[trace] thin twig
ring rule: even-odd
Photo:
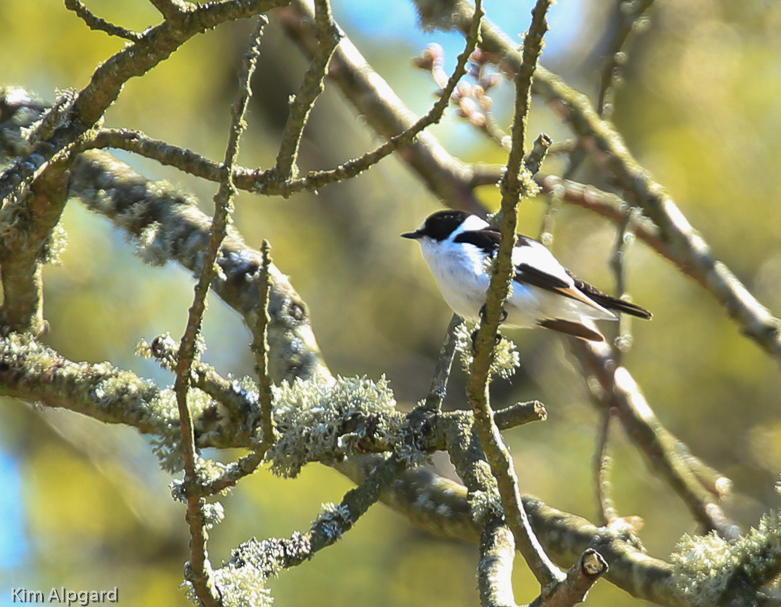
[[[615,242],[609,263],[615,278],[615,296],[622,300],[626,294],[625,257],[627,248],[633,239],[633,219],[638,209],[627,209],[625,220],[618,228]],[[632,343],[631,322],[628,315],[619,313],[617,336],[613,344],[616,363],[621,366],[624,354],[630,349]]]
[[[611,116],[613,111],[613,101],[616,82],[620,77],[620,73],[627,60],[626,49],[633,33],[637,32],[644,18],[644,14],[653,4],[655,0],[616,0],[616,12],[618,23],[606,60],[601,73],[599,89],[597,97],[596,108],[599,115],[608,120]]]
[[[208,607],[221,606],[220,594],[213,581],[206,547],[208,536],[204,523],[202,511],[205,501],[195,488],[200,484],[197,475],[197,458],[192,420],[187,401],[187,395],[191,379],[190,372],[195,357],[206,305],[206,299],[211,283],[217,272],[216,263],[222,242],[226,235],[233,206],[232,199],[236,192],[232,179],[232,171],[238,155],[240,138],[246,126],[244,117],[251,93],[250,82],[260,50],[260,41],[266,18],[260,17],[240,73],[240,89],[232,109],[232,118],[228,144],[226,150],[222,177],[218,191],[214,198],[215,208],[209,245],[195,290],[194,302],[189,312],[187,326],[180,345],[176,366],[176,377],[174,385],[181,424],[185,474],[185,495],[187,503],[187,518],[191,535],[190,551],[192,556],[187,569],[188,578],[201,601]]]
[[[284,128],[274,170],[274,176],[279,180],[285,182],[297,176],[297,160],[300,143],[310,113],[317,99],[325,87],[324,82],[328,65],[341,37],[341,32],[334,22],[329,0],[315,0],[315,15],[317,46],[313,60],[303,78],[299,92],[291,103],[288,120]]]
[[[535,400],[512,405],[494,412],[494,420],[499,430],[504,430],[535,421],[545,421],[547,418],[547,412],[543,403]]]
[[[274,430],[272,416],[272,395],[268,364],[268,327],[270,320],[268,312],[268,305],[271,286],[270,270],[272,262],[270,251],[270,243],[264,239],[261,246],[262,264],[260,270],[261,274],[259,282],[260,299],[258,307],[258,320],[257,327],[254,333],[257,343],[253,343],[253,348],[256,358],[256,365],[255,370],[258,377],[260,391],[261,423],[263,438],[264,451],[274,444]]]
[[[522,505],[518,485],[511,458],[494,421],[489,399],[488,378],[501,311],[508,294],[514,268],[511,257],[517,220],[517,206],[526,188],[526,182],[522,176],[526,123],[531,101],[531,83],[542,49],[542,40],[547,28],[546,16],[551,0],[538,0],[532,14],[532,23],[525,38],[522,66],[516,77],[516,102],[512,138],[513,142],[505,173],[501,183],[501,241],[490,283],[483,316],[475,340],[475,354],[467,389],[467,394],[474,413],[476,430],[492,472],[497,482],[507,522],[515,537],[516,544],[543,588],[563,580],[563,574],[550,560],[540,545],[530,526]]]
[[[483,125],[482,130],[488,134],[488,136],[505,150],[509,152],[511,148],[511,138],[499,125],[494,116],[493,112],[486,112],[484,125]]]
[[[74,12],[78,17],[82,19],[89,28],[95,30],[102,31],[111,36],[116,36],[134,42],[138,41],[142,38],[142,34],[113,24],[95,15],[79,0],[65,0],[65,4],[66,8]]]
[[[462,318],[455,313],[451,319],[446,331],[445,337],[443,341],[427,397],[422,407],[427,410],[432,411],[438,411],[446,395],[447,385],[455,353],[456,344],[455,331],[458,326],[463,322]]]
[[[612,409],[605,407],[598,439],[598,445],[594,460],[595,466],[595,479],[599,519],[604,526],[609,526],[618,516],[611,494],[612,485],[610,477],[611,467],[611,459],[608,453],[609,433],[612,416]]]
[[[548,248],[552,248],[554,241],[554,226],[560,200],[561,200],[563,187],[557,186],[552,188],[546,193],[545,200],[546,206],[541,223],[539,237],[539,241]]]
[[[528,606],[530,607],[571,607],[584,601],[587,593],[597,580],[603,576],[608,570],[608,563],[602,555],[592,548],[588,548],[581,555],[577,563],[569,569],[563,582],[557,585],[551,590],[543,593]]]
[[[603,408],[614,408],[629,436],[647,456],[651,465],[681,497],[688,507],[692,515],[707,531],[714,530],[727,539],[739,536],[741,532],[737,524],[728,517],[710,490],[699,481],[688,460],[690,455],[676,438],[661,425],[634,379],[626,368],[616,365],[609,344],[572,340],[571,345],[583,368],[584,376],[596,378],[601,389],[598,394]]]

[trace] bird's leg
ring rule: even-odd
[[[501,324],[502,323],[507,319],[508,315],[507,311],[503,308],[500,313],[499,323]],[[485,304],[483,304],[480,309],[479,311],[479,315],[481,319],[485,317]]]
[[[476,351],[476,340],[479,329],[475,329],[471,334],[472,350],[474,354]],[[495,338],[495,343],[498,345],[503,338],[501,334],[497,331]]]

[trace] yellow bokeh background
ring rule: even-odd
[[[715,253],[774,314],[781,314],[781,149],[777,144],[781,131],[781,6],[753,1],[685,0],[656,7],[647,30],[636,36],[615,102],[615,123],[640,163],[666,188]],[[398,237],[441,206],[398,158],[389,158],[357,179],[286,199],[238,196],[235,223],[252,247],[269,238],[276,263],[308,303],[316,335],[331,370],[342,375],[388,376],[402,408],[424,397],[449,314],[415,245]],[[20,464],[26,545],[22,560],[0,578],[1,603],[10,587],[96,589],[119,587],[124,605],[188,605],[180,586],[188,541],[183,507],[170,500],[169,477],[158,469],[146,436],[72,415],[5,400],[0,408],[0,447]],[[624,360],[664,425],[703,459],[735,481],[735,494],[724,507],[745,528],[780,501],[773,489],[781,464],[778,364],[745,336],[709,294],[639,242],[627,252],[627,279],[633,300],[654,311],[653,322],[634,321],[635,344]],[[172,263],[160,269],[143,265],[124,235],[71,200],[62,219],[70,240],[60,265],[45,268],[45,315],[52,327],[45,341],[69,359],[111,363],[167,385],[172,376],[132,354],[136,343],[167,331],[180,337],[192,297],[193,277]],[[279,605],[477,605],[475,547],[431,537],[383,506],[376,506],[334,547],[268,584]],[[547,405],[549,420],[507,433],[522,488],[555,507],[596,520],[592,462],[600,420],[566,345],[549,331],[514,333],[523,366],[512,382],[496,382],[493,398],[499,406],[537,397]],[[237,71],[251,25],[227,24],[194,39],[146,76],[130,81],[106,117],[106,126],[132,128],[219,160],[224,152]],[[59,89],[84,87],[95,67],[125,43],[91,30],[55,0],[3,0],[0,4],[0,86],[21,85],[50,101]],[[251,537],[283,537],[308,528],[323,502],[337,502],[352,485],[332,469],[309,465],[296,480],[281,480],[263,469],[223,499],[227,520],[213,531],[210,552],[216,566],[229,557],[231,548]],[[618,427],[613,437],[615,500],[621,514],[644,517],[643,539],[651,554],[666,559],[683,533],[698,531],[681,500],[658,478]],[[266,32],[240,162],[249,167],[272,165],[286,114],[286,98],[296,90],[307,64],[273,19]],[[302,144],[302,168],[329,168],[372,148],[377,142],[331,83],[317,105]],[[610,292],[614,282],[608,263],[616,228],[590,213],[561,203],[556,214],[554,252],[576,274]],[[604,2],[561,0],[562,11],[580,5],[579,46],[545,52],[543,63],[593,98],[610,21]],[[433,100],[434,85],[408,62],[420,48],[346,29],[384,77],[417,112]],[[208,350],[205,358],[223,374],[252,375],[249,335],[236,315],[212,296],[204,327]],[[434,131],[462,160],[502,164],[505,155],[451,112]],[[116,155],[151,179],[165,179],[194,194],[207,214],[217,186],[123,152]],[[142,31],[160,18],[147,1],[90,0],[89,9],[113,22]],[[530,123],[530,140],[543,130],[559,141],[570,137],[567,127],[541,103],[535,103]],[[520,206],[520,230],[537,237],[546,202],[539,197]],[[598,583],[590,597],[592,604],[637,605],[635,600],[606,583]],[[517,602],[531,601],[536,594],[534,581],[519,558],[515,575]],[[575,178],[610,190],[610,180],[587,160]],[[465,407],[463,372],[455,370],[446,404],[453,408]],[[497,92],[497,119],[506,127],[510,120],[510,88],[505,82]],[[498,189],[486,186],[477,193],[490,209],[498,207]],[[567,163],[553,157],[542,170],[560,174]],[[225,461],[242,453],[207,453]],[[349,13],[348,0],[334,5]]]

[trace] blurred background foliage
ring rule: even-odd
[[[771,310],[781,314],[781,147],[781,4],[767,0],[682,0],[657,3],[646,30],[635,38],[616,98],[614,120],[640,162],[664,185],[716,253]],[[123,605],[186,605],[180,585],[187,546],[183,507],[173,504],[145,437],[70,414],[6,402],[0,410],[0,514],[0,605],[10,599],[10,587],[93,589],[119,587]],[[239,195],[235,220],[250,245],[270,239],[275,260],[310,306],[315,332],[331,370],[342,375],[388,376],[403,408],[424,397],[449,315],[417,247],[397,237],[441,206],[394,157],[356,179],[286,200]],[[744,337],[710,296],[638,242],[628,252],[628,283],[634,300],[655,312],[652,323],[634,322],[635,344],[625,361],[665,426],[736,484],[726,509],[746,527],[779,501],[773,489],[781,463],[778,365]],[[144,267],[123,235],[73,201],[63,217],[70,239],[60,265],[45,269],[47,342],[72,360],[107,361],[167,384],[172,378],[132,353],[136,343],[165,331],[181,336],[192,295],[193,278],[177,266]],[[278,604],[476,605],[474,547],[428,537],[382,506],[376,507],[336,546],[270,584]],[[599,418],[564,343],[550,331],[517,332],[523,367],[516,378],[493,387],[497,406],[538,397],[547,405],[549,420],[508,433],[522,488],[554,506],[595,520],[592,462]],[[108,126],[134,128],[213,158],[222,158],[239,63],[251,25],[224,26],[195,39],[145,77],[131,81],[105,119]],[[124,44],[92,31],[56,0],[4,0],[0,4],[0,85],[21,85],[51,101],[56,89],[84,87],[94,67]],[[214,531],[210,552],[217,566],[233,546],[250,537],[285,536],[308,527],[322,502],[339,500],[350,484],[333,470],[311,465],[292,482],[260,471],[223,500],[228,520]],[[417,32],[410,1],[333,0],[336,15],[348,35],[411,108],[421,114],[433,100],[434,84],[408,61],[434,39],[446,46],[449,68],[463,45],[458,36]],[[644,517],[643,539],[652,554],[665,559],[682,533],[697,531],[681,501],[649,469],[618,429],[613,434],[615,497],[620,513]],[[241,164],[270,167],[286,115],[286,97],[295,91],[307,64],[273,19],[265,34]],[[542,63],[591,96],[596,93],[603,54],[616,26],[614,2],[559,0]],[[332,85],[317,104],[303,144],[302,169],[329,168],[376,145],[375,140]],[[563,205],[556,216],[554,251],[575,273],[606,290],[614,289],[607,263],[616,229],[585,211]],[[206,319],[207,359],[224,374],[252,374],[248,335],[237,316],[214,297]],[[450,111],[434,131],[455,155],[472,162],[503,163],[505,155]],[[89,0],[91,10],[120,25],[141,30],[160,18],[147,1]],[[208,213],[216,186],[122,152],[117,155],[150,178],[168,180],[197,195]],[[530,1],[486,0],[487,14],[515,38],[528,26]],[[531,116],[530,138],[543,130],[559,141],[570,137],[566,127],[539,102]],[[523,202],[520,230],[538,236],[544,199]],[[606,583],[597,584],[590,598],[619,606],[638,603]],[[498,119],[508,125],[512,90],[505,82],[495,94]],[[523,564],[517,563],[517,600],[528,601],[536,594]],[[446,405],[465,407],[463,372],[455,372]],[[601,172],[587,162],[575,178],[610,189]],[[484,187],[480,196],[491,209],[498,206],[498,190]],[[542,170],[560,174],[565,162],[551,158]],[[440,473],[453,475],[445,457],[436,457]]]

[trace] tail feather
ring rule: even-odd
[[[539,326],[550,329],[576,337],[590,341],[595,341],[600,342],[604,341],[604,336],[596,330],[580,323],[561,319],[545,319],[538,322]]]
[[[602,292],[588,283],[579,279],[573,277],[575,281],[575,287],[595,302],[607,309],[614,310],[647,320],[652,319],[652,313],[646,309],[640,306],[621,299],[613,297]]]

